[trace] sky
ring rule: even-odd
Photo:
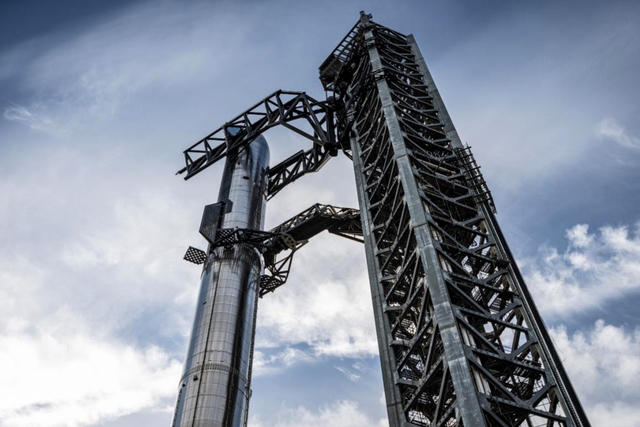
[[[408,0],[388,1],[162,1],[0,0],[0,306],[0,427],[106,427],[169,426],[194,311],[200,268],[181,260],[187,246],[206,247],[197,231],[203,206],[217,200],[221,163],[186,182],[173,174],[182,167],[182,150],[277,89],[301,90],[322,99],[317,68],[365,10],[379,23],[415,37],[463,141],[471,145],[497,203],[498,218],[593,426],[640,427],[640,212],[640,83],[640,3],[632,1],[540,1],[536,2]],[[329,235],[318,235],[297,254],[288,284],[260,300],[250,420],[250,427],[342,427],[387,425],[371,303],[362,245]],[[319,173],[306,176],[279,193],[267,206],[267,227],[273,226],[316,203],[358,207],[351,163],[343,156],[331,160]],[[272,165],[310,144],[281,128],[268,131]]]

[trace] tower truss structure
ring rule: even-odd
[[[262,251],[268,269],[261,280],[261,297],[284,283],[292,262],[290,256],[280,265],[275,256],[288,249],[291,255],[312,236],[325,229],[342,236],[364,241],[390,426],[590,427],[588,420],[496,220],[494,202],[469,147],[463,146],[414,39],[374,22],[365,13],[320,67],[320,78],[328,98],[319,102],[302,92],[276,92],[185,151],[187,180],[232,151],[244,150],[262,131],[280,124],[312,140],[313,148],[296,154],[268,170],[268,187],[274,194],[306,173],[315,172],[340,150],[353,160],[360,211],[317,205],[268,232],[249,230],[218,230],[210,242],[209,253],[221,245],[252,245]],[[206,259],[208,253],[190,248],[187,257],[193,262]],[[295,123],[300,119],[311,126],[312,134],[302,130]],[[276,268],[286,263],[286,271]]]

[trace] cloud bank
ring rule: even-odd
[[[637,427],[640,423],[640,407],[636,404],[640,399],[640,384],[637,380],[640,376],[640,329],[632,329],[605,324],[604,320],[598,320],[592,328],[569,334],[564,326],[553,328],[552,333],[556,346],[564,360],[564,365],[582,400],[582,403],[594,426]]]
[[[632,226],[604,226],[594,233],[589,233],[589,225],[579,223],[565,232],[568,243],[566,250],[561,253],[557,248],[545,246],[541,248],[536,259],[528,258],[523,261],[523,270],[538,306],[547,316],[569,316],[577,311],[582,311],[596,307],[603,307],[608,303],[629,294],[636,294],[640,289],[640,222]]]
[[[82,325],[84,321],[68,313],[58,313],[39,326],[23,325],[0,334],[0,378],[4,391],[0,404],[0,425],[8,427],[65,427],[88,426],[146,409],[156,407],[164,400],[174,398],[176,379],[180,376],[181,363],[156,346],[136,347],[121,341],[98,336],[76,325]]]
[[[389,425],[386,419],[374,420],[358,407],[357,402],[345,400],[346,401],[337,401],[327,405],[321,405],[315,410],[310,410],[303,406],[292,408],[284,406],[277,410],[277,416],[278,420],[274,423],[265,424],[259,418],[253,417],[248,424],[255,427],[296,427],[300,426],[317,427],[350,427],[373,426],[385,427]]]
[[[605,118],[598,123],[596,127],[596,135],[600,137],[609,139],[624,147],[636,150],[640,150],[640,139],[629,134],[625,128],[612,118]]]

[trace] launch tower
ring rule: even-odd
[[[275,92],[184,151],[186,180],[223,158],[227,161],[218,203],[206,207],[200,230],[209,243],[207,252],[190,247],[185,258],[204,266],[196,318],[177,402],[173,427],[243,427],[247,419],[257,299],[285,283],[295,253],[314,235],[324,230],[363,242],[366,255],[383,378],[390,427],[512,427],[590,427],[587,418],[497,222],[494,202],[469,147],[461,142],[414,39],[374,22],[365,12],[320,67],[320,79],[328,97],[319,101],[302,92]],[[265,202],[294,180],[319,169],[332,157],[342,153],[353,161],[360,210],[316,204],[272,230],[262,231]],[[311,140],[312,147],[270,167],[263,132],[280,124]]]

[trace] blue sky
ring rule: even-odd
[[[169,425],[196,298],[199,268],[181,260],[186,246],[206,246],[197,232],[202,207],[216,199],[221,169],[219,164],[187,182],[173,175],[181,166],[181,150],[276,89],[304,90],[316,97],[324,96],[316,74],[319,65],[366,9],[377,22],[407,34],[413,32],[463,140],[472,146],[497,203],[498,216],[594,426],[640,426],[640,320],[637,308],[640,303],[640,100],[640,4],[631,1],[574,2],[344,1],[57,1],[6,1],[0,2],[0,362],[1,427],[52,427]],[[250,411],[251,427],[386,425],[380,372],[363,251],[358,244],[322,234],[297,254],[289,283],[260,302],[255,373]],[[279,194],[267,207],[267,226],[272,226],[317,202],[356,207],[353,173],[348,160],[338,157],[317,174],[303,178]],[[289,132],[278,129],[267,132],[274,163],[309,144]]]

